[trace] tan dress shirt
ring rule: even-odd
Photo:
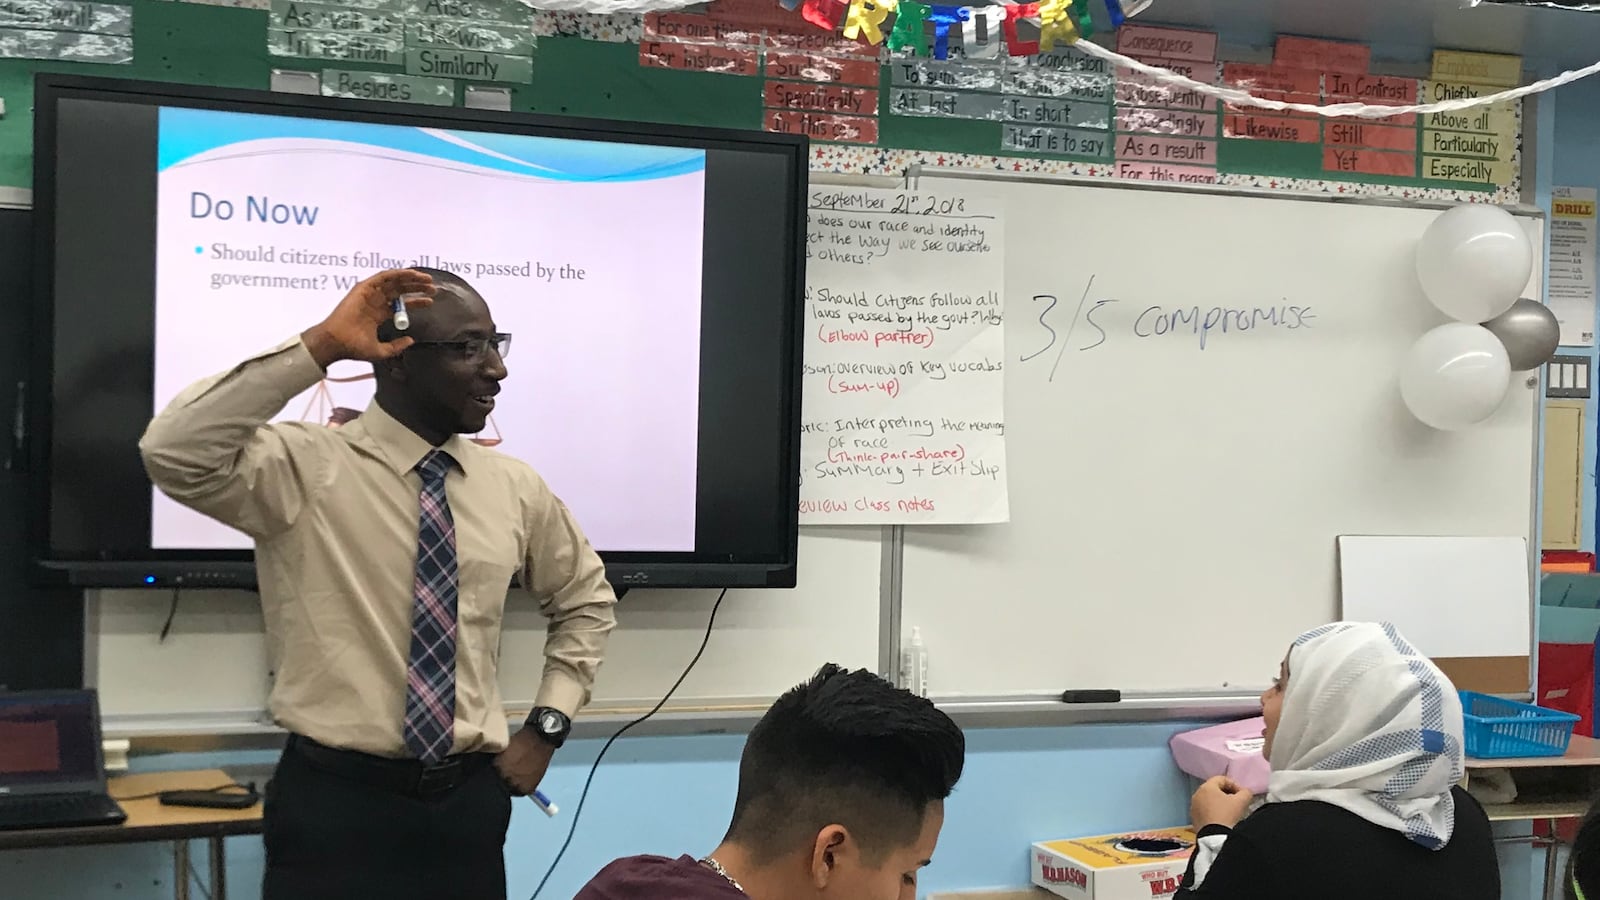
[[[268,706],[284,728],[328,745],[394,757],[405,756],[402,727],[418,533],[420,478],[412,469],[432,447],[373,403],[354,421],[337,428],[302,422],[269,423],[291,399],[314,385],[325,375],[298,337],[182,392],[150,424],[139,445],[150,478],[168,497],[252,536],[271,661],[276,673]],[[501,621],[511,579],[516,573],[551,621],[537,703],[573,715],[587,701],[614,619],[615,596],[599,560],[572,515],[527,464],[453,435],[442,447],[459,464],[447,475],[446,490],[456,529],[459,577],[455,752],[499,751],[510,736],[497,681]]]

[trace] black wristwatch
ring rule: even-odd
[[[548,707],[536,707],[531,712],[524,725],[555,748],[561,748],[571,732],[572,723],[569,717],[559,710]]]

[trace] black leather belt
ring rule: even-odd
[[[419,798],[436,797],[453,791],[484,768],[492,764],[494,753],[471,753],[452,756],[429,766],[417,760],[387,758],[356,751],[329,747],[304,736],[291,734],[286,744],[286,752],[294,754],[319,770],[400,794]]]

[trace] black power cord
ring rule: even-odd
[[[537,885],[530,900],[536,900],[556,870],[574,838],[579,819],[599,765],[612,745],[631,729],[649,719],[663,708],[700,660],[708,644],[720,606],[727,595],[728,589],[724,587],[719,594],[711,609],[701,643],[690,661],[662,698],[645,714],[625,724],[609,737],[597,755],[589,771],[574,811],[566,837],[546,872]]]
[[[179,603],[179,590],[175,587],[172,591],[170,604],[167,616],[158,636],[158,643],[164,643],[168,636],[173,626]]]

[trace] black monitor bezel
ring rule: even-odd
[[[29,495],[33,572],[36,582],[94,588],[255,587],[253,550],[145,550],[133,553],[61,554],[50,545],[55,259],[55,155],[58,103],[68,97],[324,118],[356,118],[365,121],[609,141],[736,149],[753,148],[789,156],[788,217],[784,224],[792,272],[783,351],[792,363],[785,367],[782,419],[793,424],[783,447],[785,470],[795,475],[774,486],[790,515],[785,517],[782,552],[777,559],[749,560],[681,559],[683,554],[601,552],[609,578],[617,587],[644,588],[794,587],[797,568],[804,269],[809,142],[805,137],[762,132],[386,102],[41,72],[34,81],[34,257],[30,331],[32,339],[26,422],[31,480]]]

